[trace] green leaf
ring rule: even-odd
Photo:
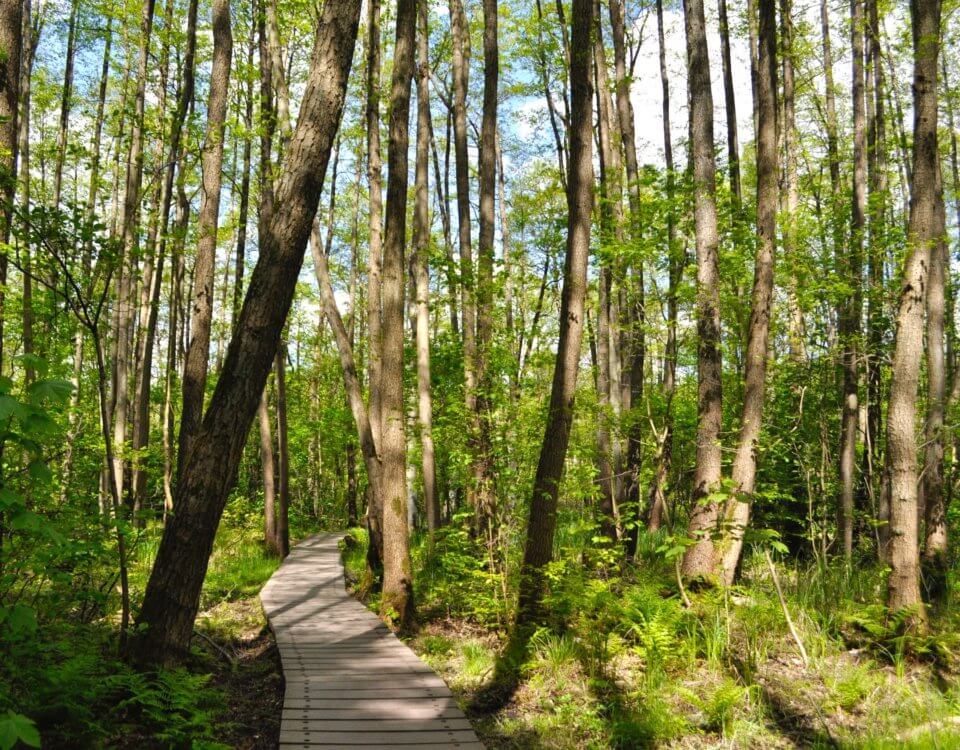
[[[7,487],[0,488],[0,511],[6,510],[23,506],[23,499],[19,494]]]
[[[0,750],[10,750],[19,741],[30,747],[39,748],[41,744],[40,734],[34,722],[28,717],[8,710],[5,714],[0,715]]]
[[[29,393],[32,399],[40,401],[63,404],[67,403],[73,391],[73,386],[69,381],[53,379],[44,379],[32,383],[29,388]]]
[[[41,517],[29,510],[23,509],[13,515],[10,521],[10,529],[20,531],[35,531],[39,529],[42,521]]]
[[[31,479],[41,482],[49,482],[52,478],[52,473],[45,461],[37,459],[30,462],[28,469],[28,473]]]
[[[6,394],[0,394],[0,420],[4,420],[9,418],[17,412],[20,406],[19,402],[11,396]]]
[[[12,637],[18,637],[33,634],[36,630],[37,626],[36,613],[32,608],[24,604],[16,604],[14,606],[0,609],[0,622],[4,625],[8,635]]]

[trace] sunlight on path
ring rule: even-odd
[[[283,708],[280,742],[282,748],[304,747],[387,748],[398,746],[479,750],[483,748],[444,682],[384,626],[377,617],[346,592],[338,544],[341,534],[330,533],[311,537],[295,547],[261,592],[261,601],[273,629],[281,656],[286,687]]]

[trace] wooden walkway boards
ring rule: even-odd
[[[479,750],[483,748],[445,683],[367,609],[346,592],[338,543],[343,534],[320,534],[297,545],[261,591],[260,598],[274,632],[282,660],[285,688],[280,740],[280,748],[414,748]]]

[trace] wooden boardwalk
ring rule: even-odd
[[[338,542],[343,534],[320,534],[297,545],[261,591],[261,600],[276,637],[283,665],[285,688],[280,740],[280,748],[394,748],[456,748],[478,750],[483,748],[445,683],[366,608],[346,592]]]

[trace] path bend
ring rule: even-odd
[[[260,598],[275,635],[281,657],[285,684],[280,740],[280,748],[412,748],[478,750],[484,749],[445,683],[372,613],[345,591],[344,575],[338,543],[344,534],[328,533],[312,536],[297,545],[263,588]]]

